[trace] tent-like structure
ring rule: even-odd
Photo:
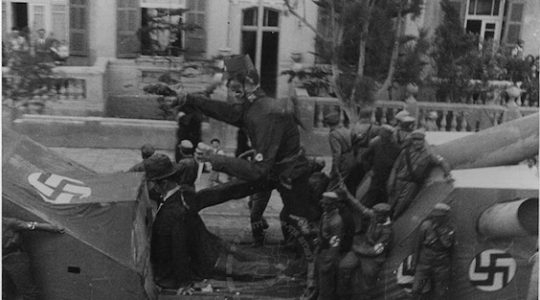
[[[525,165],[517,165],[452,171],[455,183],[447,183],[440,181],[424,187],[413,203],[401,217],[395,221],[393,246],[382,271],[376,299],[407,299],[406,290],[411,288],[414,273],[411,268],[409,256],[413,253],[417,231],[422,220],[427,217],[436,203],[443,202],[451,206],[452,210],[451,218],[456,227],[456,244],[453,251],[450,299],[461,299],[487,300],[496,299],[526,299],[534,262],[532,258],[538,251],[538,168]]]
[[[3,178],[2,201],[3,215],[30,221],[46,222],[64,227],[66,234],[27,232],[24,237],[26,249],[31,257],[33,272],[44,299],[155,299],[156,295],[151,276],[148,234],[152,216],[145,186],[141,183],[143,174],[131,173],[100,175],[72,161],[63,159],[50,150],[10,130],[3,129]]]

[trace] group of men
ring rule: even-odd
[[[442,166],[449,179],[449,169],[442,158],[432,154],[425,146],[425,133],[414,130],[415,119],[404,111],[396,115],[397,127],[388,125],[378,126],[371,123],[371,111],[361,111],[359,122],[350,129],[339,126],[339,114],[328,114],[324,121],[330,128],[330,142],[333,160],[330,177],[323,173],[321,163],[307,158],[301,146],[298,120],[285,99],[268,98],[259,87],[259,76],[248,56],[234,56],[226,61],[228,93],[233,102],[216,101],[210,98],[212,88],[200,93],[174,96],[180,115],[193,114],[205,115],[238,127],[246,133],[253,151],[252,158],[230,157],[217,153],[204,145],[199,145],[195,157],[176,154],[183,157],[176,165],[166,155],[154,154],[144,160],[143,165],[147,180],[158,194],[159,207],[154,221],[152,241],[152,260],[158,285],[165,287],[180,288],[190,281],[207,276],[218,263],[221,244],[206,229],[198,214],[199,210],[235,199],[252,196],[252,225],[256,246],[264,244],[264,230],[269,226],[261,217],[272,190],[277,190],[283,202],[283,209],[280,216],[284,236],[307,261],[308,286],[305,297],[316,299],[369,299],[373,296],[376,283],[392,238],[392,222],[407,209],[433,164]],[[432,255],[427,255],[426,249],[446,253],[452,243],[450,238],[443,238],[439,235],[440,227],[450,226],[448,222],[425,221],[422,225],[423,235],[416,261],[423,274],[430,276]],[[196,163],[210,163],[214,171],[227,173],[232,180],[195,191],[192,160]],[[415,292],[423,292],[422,286],[427,277],[419,277]],[[368,185],[366,193],[356,194],[357,186]],[[448,216],[449,209],[445,206],[444,213]],[[441,230],[446,233],[453,230]]]

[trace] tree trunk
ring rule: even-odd
[[[396,19],[397,25],[395,39],[392,51],[391,58],[388,71],[387,76],[384,82],[377,92],[376,97],[377,100],[387,100],[388,96],[388,90],[392,83],[398,60],[400,42],[402,34],[403,20],[402,12],[403,10],[403,2],[401,2],[398,12],[397,21]]]

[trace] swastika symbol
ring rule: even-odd
[[[469,272],[469,278],[471,283],[478,289],[484,291],[496,291],[505,287],[513,278],[516,272],[516,261],[510,254],[498,249],[488,249],[476,255],[470,265]]]
[[[413,284],[415,271],[412,266],[412,262],[413,256],[412,254],[405,258],[399,266],[397,272],[396,277],[397,275],[397,284],[402,288],[407,290],[411,290]]]
[[[74,179],[54,174],[37,172],[38,173],[33,173],[28,176],[28,181],[38,192],[43,199],[47,202],[55,204],[65,204],[70,203],[75,199],[80,199],[89,197],[92,190],[81,181]]]

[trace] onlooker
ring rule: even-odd
[[[225,183],[226,181],[225,174],[213,170],[212,169],[210,173],[209,180],[210,186],[214,186],[218,184]],[[221,148],[221,142],[219,139],[215,138],[211,140],[211,145],[214,151],[214,154],[221,155],[225,155],[225,153]],[[208,163],[204,165],[208,168],[206,169],[211,169],[211,164]]]
[[[356,163],[352,141],[352,137],[351,130],[340,125],[340,113],[335,111],[325,115],[324,122],[330,129],[328,138],[332,156],[332,166],[330,174],[330,191],[341,185],[347,179]],[[352,192],[354,188],[353,186],[346,187]]]
[[[438,131],[439,129],[436,122],[438,118],[438,115],[436,111],[430,111],[425,121],[426,122],[424,127],[426,131]]]
[[[192,143],[188,140],[182,140],[179,146],[181,148],[179,149],[182,154],[182,159],[178,163],[179,168],[181,171],[177,177],[177,182],[181,187],[195,191],[195,181],[200,177],[199,169],[202,168],[194,155],[194,147]]]
[[[49,50],[50,54],[56,65],[65,65],[69,56],[69,49],[67,45],[65,39],[60,42],[57,40],[53,40],[52,44]]]
[[[49,62],[52,58],[50,54],[54,39],[45,36],[46,32],[45,29],[42,28],[37,31],[37,38],[33,40],[32,47],[33,45],[35,55],[38,62]]]
[[[523,51],[524,41],[520,39],[517,42],[516,46],[513,48],[511,53],[512,57],[520,59],[523,59]]]
[[[30,258],[23,248],[23,242],[21,232],[37,230],[58,233],[64,233],[64,229],[58,226],[45,223],[31,222],[27,222],[14,218],[6,217],[2,217],[2,288],[3,298],[12,299],[18,299],[17,296],[22,296],[23,300],[39,299],[39,290],[30,271]]]

